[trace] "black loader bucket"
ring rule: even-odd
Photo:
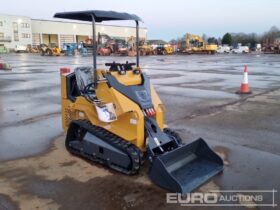
[[[150,171],[149,175],[151,180],[156,184],[172,192],[182,193],[183,195],[192,191],[204,183],[212,177],[223,170],[223,162],[221,158],[211,150],[204,140],[200,138],[192,143],[179,147],[169,152],[163,154],[154,158]]]

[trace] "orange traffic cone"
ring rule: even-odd
[[[248,82],[248,69],[246,64],[244,70],[243,82],[241,83],[240,90],[236,92],[239,94],[251,94],[252,92],[250,90]]]

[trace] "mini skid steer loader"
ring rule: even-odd
[[[100,163],[125,174],[132,175],[137,173],[146,159],[150,161],[149,177],[156,184],[170,191],[185,194],[192,191],[218,173],[223,170],[223,162],[220,157],[213,152],[202,138],[185,145],[178,134],[164,125],[164,118],[165,110],[161,101],[146,75],[139,66],[139,24],[141,20],[138,16],[126,13],[121,13],[109,11],[90,11],[58,13],[53,17],[92,22],[93,36],[93,67],[77,67],[74,72],[61,75],[62,118],[63,128],[67,134],[65,143],[68,151],[73,154],[94,162]],[[132,20],[136,22],[136,46],[137,52],[136,63],[106,63],[107,69],[96,69],[96,57],[97,53],[95,23],[108,20]]]

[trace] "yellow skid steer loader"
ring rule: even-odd
[[[189,144],[184,145],[178,133],[164,126],[165,110],[161,101],[146,75],[139,66],[139,24],[141,20],[137,15],[107,11],[94,10],[90,11],[56,13],[54,17],[92,22],[93,34],[93,67],[77,67],[74,72],[61,75],[62,116],[63,128],[67,134],[65,144],[68,151],[73,154],[107,166],[112,169],[130,175],[136,174],[141,168],[145,160],[149,160],[150,164],[149,178],[156,184],[173,192],[185,194],[193,190],[223,170],[223,160],[211,150],[203,139],[199,139]],[[132,20],[136,22],[136,63],[120,63],[114,62],[105,64],[109,69],[96,69],[96,57],[97,53],[95,23],[108,20]]]

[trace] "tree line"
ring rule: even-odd
[[[223,37],[221,41],[221,44],[236,45],[239,43],[240,43],[243,45],[250,46],[254,46],[258,43],[271,42],[273,42],[275,39],[280,38],[280,30],[275,26],[274,26],[268,31],[261,35],[259,35],[255,33],[248,33],[250,34],[242,33],[226,33]],[[210,41],[212,40],[207,40]]]
[[[231,46],[235,46],[239,43],[240,43],[245,46],[254,47],[257,43],[272,42],[276,39],[280,37],[280,30],[275,26],[274,26],[270,28],[270,30],[262,34],[252,33],[229,33],[224,34],[222,38],[221,37],[217,38],[213,36],[209,37],[205,34],[202,35],[202,38],[206,41],[211,44],[219,44],[217,45],[225,44]],[[185,40],[185,36],[176,40],[171,40],[172,43]]]

